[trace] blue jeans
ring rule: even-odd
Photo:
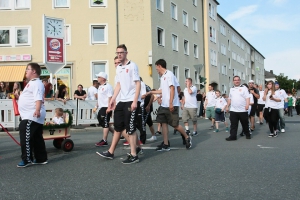
[[[278,130],[284,129],[285,127],[285,121],[284,112],[284,108],[279,108],[281,109],[278,109],[279,116],[278,125]]]

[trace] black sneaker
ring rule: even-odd
[[[122,136],[121,135],[120,140],[125,140],[124,136]]]
[[[190,135],[190,131],[189,130],[185,130],[186,133],[189,137]]]
[[[158,131],[154,134],[157,135],[159,135],[157,134],[161,135],[161,133],[162,132]]]
[[[164,141],[162,141],[161,144],[157,145],[157,147],[162,147],[164,143]],[[168,145],[170,148],[170,143],[168,139]]]
[[[142,155],[143,153],[143,149],[139,147],[137,147],[136,150],[136,154],[138,155]]]
[[[103,151],[105,152],[99,152],[101,153],[97,152],[95,153],[104,158],[110,159],[113,159],[114,158],[114,154],[112,154],[108,151]]]
[[[229,136],[230,137],[226,138],[226,141],[234,141],[238,139],[234,138],[233,138]]]
[[[186,140],[186,149],[188,149],[192,147],[192,140],[191,142],[192,138],[190,137],[189,136]]]
[[[244,132],[242,131],[240,134],[240,136],[244,136]]]
[[[37,165],[43,165],[48,164],[48,160],[47,160],[43,162],[35,160],[32,162],[32,164]]]
[[[246,139],[251,139],[251,135],[247,135],[249,136],[246,136]]]
[[[193,132],[192,136],[197,136],[198,135],[197,131],[195,132]]]
[[[157,147],[156,150],[157,151],[170,151],[169,145],[167,145],[163,144],[161,147]]]
[[[135,156],[131,156],[133,155],[129,154],[126,160],[122,161],[123,164],[129,164],[138,163],[139,161],[139,159],[137,155]]]

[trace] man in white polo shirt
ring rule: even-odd
[[[21,154],[22,161],[16,167],[26,167],[31,164],[47,164],[47,154],[45,144],[43,137],[43,125],[45,121],[46,112],[44,105],[44,95],[45,89],[43,84],[40,78],[41,70],[40,66],[36,63],[28,63],[26,70],[26,78],[28,82],[26,86],[23,90],[19,98],[18,107],[22,121],[20,122],[19,129],[22,156]],[[35,160],[33,160],[32,152],[34,154]]]
[[[97,101],[96,108],[100,107],[100,109],[97,116],[98,121],[100,125],[103,129],[103,137],[101,141],[94,145],[98,147],[102,146],[106,146],[108,145],[107,141],[108,133],[110,130],[112,134],[114,131],[111,126],[110,128],[109,122],[112,114],[112,110],[108,109],[108,105],[110,101],[113,94],[113,90],[112,86],[108,83],[106,82],[107,80],[107,75],[105,72],[101,72],[98,74],[96,74],[99,84],[100,84],[98,88],[98,97],[99,97]]]
[[[229,96],[227,104],[227,113],[228,111],[228,107],[231,106],[230,109],[230,119],[231,123],[230,130],[230,136],[225,140],[230,141],[232,141],[237,139],[237,133],[239,121],[241,122],[243,130],[246,136],[246,139],[251,139],[251,136],[249,130],[248,112],[250,101],[249,92],[247,87],[239,84],[241,81],[239,76],[234,76],[233,79],[233,83],[234,85],[230,90]]]
[[[170,151],[168,139],[168,124],[174,128],[178,131],[185,137],[186,141],[186,150],[192,147],[191,138],[185,132],[183,128],[179,123],[179,108],[180,104],[178,94],[176,87],[176,80],[174,74],[170,71],[166,69],[167,64],[164,59],[160,59],[155,63],[157,72],[162,75],[160,79],[160,90],[152,91],[147,92],[147,95],[154,94],[162,94],[162,102],[160,107],[158,111],[156,121],[162,124],[162,131],[164,140],[162,145],[158,146],[156,150],[159,151]]]
[[[93,80],[93,85],[89,87],[87,92],[88,92],[87,96],[87,100],[97,100],[98,89],[99,85],[98,80]]]
[[[208,89],[209,90],[206,94],[206,96],[204,106],[206,118],[210,119],[211,121],[211,125],[210,129],[214,129],[215,115],[215,110],[214,110],[216,98],[215,91],[214,92],[212,84],[209,84]]]
[[[288,101],[287,98],[288,97],[285,91],[286,90],[280,89],[280,86],[278,82],[275,82],[275,95],[279,96],[281,100],[280,102],[277,102],[278,106],[279,117],[278,126],[278,130],[283,133],[285,132],[285,125],[284,108],[284,103]]]
[[[196,96],[197,94],[197,90],[196,86],[192,85],[192,80],[191,78],[187,78],[185,82],[186,86],[186,87],[184,90],[184,94],[182,102],[183,111],[182,112],[182,117],[184,124],[186,132],[189,136],[190,132],[189,129],[188,120],[191,119],[193,123],[193,130],[194,130],[192,134],[193,136],[197,136],[197,109],[198,105],[197,104],[197,100]]]
[[[116,73],[116,80],[117,84],[115,88],[114,93],[109,104],[109,109],[115,108],[114,115],[114,126],[115,130],[112,143],[116,144],[120,139],[121,132],[125,130],[129,137],[129,141],[131,149],[130,153],[124,161],[121,162],[124,164],[131,164],[139,162],[139,160],[136,149],[137,138],[136,129],[136,124],[138,111],[140,104],[140,90],[141,86],[140,82],[140,78],[137,65],[133,62],[127,59],[127,47],[123,44],[117,46],[116,53],[121,63],[117,68]],[[109,150],[101,153],[97,152],[96,153],[104,158],[113,159],[114,155],[115,146],[111,146]],[[120,97],[119,102],[115,107],[115,103],[117,97],[120,92]]]

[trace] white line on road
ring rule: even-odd
[[[256,145],[259,147],[263,149],[273,149],[278,147],[265,147],[261,145]]]

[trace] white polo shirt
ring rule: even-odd
[[[53,117],[52,121],[56,124],[60,125],[61,124],[65,123],[63,117]]]
[[[265,108],[269,108],[278,109],[278,102],[275,101],[270,99],[271,91],[268,91],[267,96],[266,94],[266,99]],[[274,95],[271,95],[275,98],[280,98],[280,96],[278,95],[276,95],[276,91]]]
[[[161,76],[160,81],[160,87],[162,91],[162,97],[163,95],[162,102],[161,106],[164,107],[169,107],[170,95],[170,86],[174,86],[175,91],[174,92],[173,106],[180,106],[180,104],[177,89],[178,84],[176,83],[177,79],[176,78],[172,72],[168,70],[166,70],[166,72]]]
[[[218,98],[216,98],[215,103],[215,108],[219,108],[222,109],[227,105],[227,101],[221,96]]]
[[[192,90],[192,94],[189,93],[188,88],[185,88],[184,91],[184,96],[185,102],[184,107],[189,108],[198,108],[196,94],[197,96],[197,89],[196,87],[192,85],[190,88]]]
[[[109,102],[108,99],[108,98],[112,97],[113,93],[113,89],[111,85],[108,83],[106,83],[102,85],[99,85],[98,90],[98,107],[100,108],[104,107],[108,107]]]
[[[133,101],[135,96],[136,90],[136,81],[140,81],[140,78],[137,65],[133,62],[132,61],[128,61],[126,65],[122,66],[122,64],[118,65],[116,71],[116,82],[119,83],[121,88],[120,93],[121,93],[119,101],[124,102],[128,102]],[[139,94],[138,101],[142,100],[141,99],[140,96]]]
[[[145,94],[146,94],[146,86],[144,82],[142,80],[141,83],[140,96],[141,96]],[[140,106],[143,106],[144,104],[144,99],[141,99],[141,103]]]
[[[207,103],[206,107],[214,107],[216,102],[215,103],[216,98],[215,91],[210,91],[206,93],[206,99]]]
[[[247,112],[246,108],[245,110],[246,104],[246,99],[248,99],[250,98],[248,88],[242,85],[241,86],[235,87],[230,88],[230,91],[228,99],[232,100],[231,101],[230,111],[237,112]]]
[[[19,98],[18,105],[18,107],[22,120],[31,120],[40,124],[44,124],[46,113],[44,105],[44,96],[45,88],[42,82],[39,78],[35,78],[35,79],[30,80],[24,89]],[[36,109],[36,104],[35,102],[39,100],[43,101],[40,110],[40,116],[41,117],[37,118],[33,116]]]
[[[95,95],[96,94],[98,93],[98,89],[96,87],[92,86],[88,88],[87,100],[96,100]]]
[[[265,101],[263,99],[264,95],[264,91],[259,91],[260,98],[258,99],[257,103],[260,104],[265,104]]]
[[[279,109],[283,109],[284,107],[285,100],[284,102],[284,100],[288,97],[285,91],[286,90],[280,89],[279,89],[275,91],[276,96],[280,96],[279,97],[281,100],[281,102],[277,102],[277,108]]]

